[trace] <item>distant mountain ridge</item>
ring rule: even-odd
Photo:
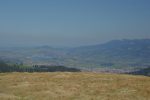
[[[89,68],[117,68],[124,69],[140,67],[143,68],[150,65],[150,39],[136,39],[132,40],[124,39],[122,40],[115,40],[102,44],[97,45],[85,46],[73,48],[55,48],[48,46],[35,47],[25,48],[18,48],[0,49],[0,58],[9,62],[22,62],[25,64],[30,64],[49,65],[61,65],[69,67]]]
[[[141,39],[129,40],[126,39],[122,40],[115,40],[108,42],[104,44],[91,46],[88,46],[76,48],[72,51],[70,53],[71,55],[78,56],[82,57],[83,59],[87,59],[91,58],[91,60],[98,60],[99,62],[114,63],[119,64],[119,63],[123,65],[123,64],[131,66],[133,65],[137,65],[138,66],[143,65],[150,64],[150,39]]]

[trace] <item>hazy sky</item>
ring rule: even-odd
[[[114,39],[120,39],[125,38],[129,39],[142,38],[150,38],[150,0],[0,0],[0,46],[26,46],[39,45],[62,46],[77,46],[84,45],[97,44],[105,42]]]

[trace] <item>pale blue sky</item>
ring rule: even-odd
[[[115,39],[120,39],[127,38],[125,39],[146,38],[150,38],[150,0],[0,0],[0,46],[35,46],[39,45],[62,46],[77,46],[95,44],[103,43],[104,42]]]

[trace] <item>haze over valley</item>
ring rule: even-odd
[[[27,65],[38,65],[63,66],[77,68],[90,71],[95,71],[99,72],[104,71],[108,71],[112,72],[121,73],[130,72],[136,70],[148,68],[150,67],[150,39],[141,39],[129,40],[125,39],[123,40],[114,40],[103,44],[87,46],[84,46],[72,48],[55,48],[48,46],[31,47],[1,48],[0,51],[0,55],[1,60],[3,60],[9,63],[19,64],[21,63]]]

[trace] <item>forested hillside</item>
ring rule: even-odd
[[[21,64],[13,64],[9,65],[3,61],[0,61],[0,72],[4,72],[2,73],[7,72],[59,72],[57,71],[62,72],[80,72],[80,70],[75,68],[68,68],[64,66],[55,66],[41,65],[37,65],[29,66]]]

